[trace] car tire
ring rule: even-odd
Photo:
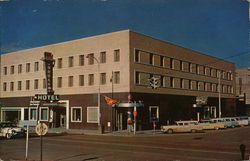
[[[168,134],[172,134],[173,133],[173,129],[168,129],[167,132]]]
[[[9,133],[7,133],[6,136],[7,139],[11,139],[12,137],[13,136]]]
[[[191,133],[196,133],[198,131],[194,129],[193,130],[192,128]]]

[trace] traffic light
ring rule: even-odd
[[[150,83],[150,87],[153,89],[155,89],[159,87],[160,86],[159,83],[159,78],[153,77],[152,77],[149,79]]]

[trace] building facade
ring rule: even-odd
[[[236,71],[236,92],[238,99],[238,115],[246,115],[250,116],[250,68],[237,68]]]
[[[156,121],[158,125],[170,123],[176,120],[184,120],[197,119],[197,112],[199,112],[199,118],[218,117],[221,110],[222,116],[230,116],[235,115],[236,108],[235,93],[235,67],[233,63],[229,62],[147,36],[128,30],[116,32],[55,44],[5,54],[1,55],[1,120],[11,121],[26,120],[40,120],[46,122],[52,127],[64,127],[68,129],[74,129],[97,128],[100,124],[111,130],[121,130],[127,128],[128,111],[137,111],[137,115],[136,119],[139,129],[144,129],[151,128],[153,121]],[[43,52],[51,52],[55,60],[54,75],[53,83],[55,94],[60,95],[60,102],[56,105],[50,106],[45,104],[37,106],[30,105],[30,101],[35,94],[46,94],[46,84],[44,66],[43,61],[39,60],[43,57]],[[199,108],[194,108],[198,97],[202,97],[206,98],[206,104]],[[149,79],[153,77],[158,79],[157,84],[158,88],[154,89],[150,88],[150,83]],[[108,105],[105,100],[106,96],[119,101],[112,106]],[[221,106],[219,110],[219,97],[221,101]]]

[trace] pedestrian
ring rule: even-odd
[[[132,115],[130,111],[128,111],[128,116],[127,123],[127,127],[128,133],[131,133],[133,130],[133,122]]]

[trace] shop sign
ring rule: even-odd
[[[204,105],[207,104],[208,101],[208,97],[202,96],[197,96],[196,99],[196,104]]]

